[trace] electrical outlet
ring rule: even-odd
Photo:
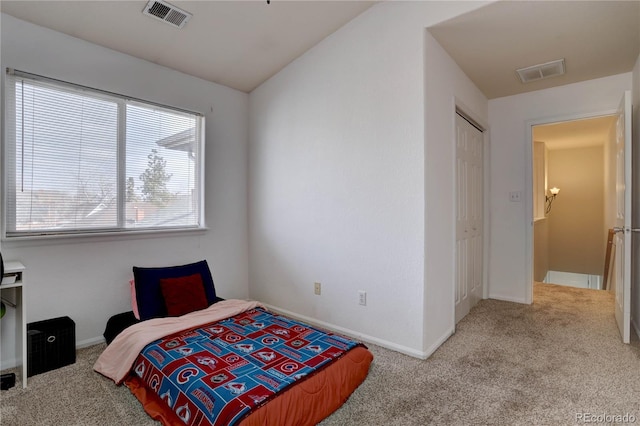
[[[314,285],[314,294],[317,295],[321,295],[321,283],[317,282],[315,282]]]
[[[366,291],[360,290],[359,292],[358,290],[359,301],[359,305],[360,305],[366,306]]]

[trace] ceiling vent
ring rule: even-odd
[[[562,59],[553,61],[524,68],[518,69],[516,71],[522,83],[527,83],[547,78],[565,74],[565,63],[564,58]]]
[[[150,0],[145,7],[142,13],[145,15],[150,16],[178,28],[183,28],[185,24],[189,21],[192,16],[192,14],[176,7],[162,0]]]

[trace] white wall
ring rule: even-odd
[[[425,266],[424,315],[425,351],[430,354],[454,331],[455,321],[454,301],[455,295],[455,244],[456,208],[455,204],[456,186],[455,182],[456,162],[455,106],[459,107],[479,124],[485,127],[485,170],[490,170],[488,155],[489,139],[488,118],[488,100],[475,86],[434,38],[427,32],[425,36],[425,163]],[[491,189],[485,184],[484,195],[486,201]],[[490,213],[485,208],[485,217]],[[487,228],[483,232],[487,238]],[[484,254],[488,257],[486,249]]]
[[[248,94],[202,80],[56,32],[24,22],[3,14],[1,25],[1,69],[9,67],[152,101],[204,113],[206,118],[206,224],[210,230],[196,234],[181,234],[144,238],[69,239],[65,241],[2,242],[2,252],[5,260],[17,259],[25,263],[25,293],[29,322],[60,316],[70,316],[76,323],[76,337],[79,344],[95,342],[101,337],[107,320],[111,315],[130,310],[128,287],[132,266],[172,265],[205,259],[209,262],[218,293],[223,297],[248,297],[247,169],[248,143]],[[12,312],[2,319],[2,368],[14,360]]]
[[[491,298],[531,303],[530,283],[532,243],[531,161],[529,124],[554,121],[615,111],[625,90],[629,90],[631,86],[631,73],[617,75],[518,95],[489,100],[489,117],[491,129],[491,225],[490,294]],[[523,202],[509,202],[509,191],[521,191],[524,195]]]
[[[604,146],[596,146],[550,149],[548,153],[548,166],[549,186],[561,187],[561,192],[553,204],[551,212],[547,215],[548,225],[549,269],[553,271],[571,272],[580,274],[599,275],[603,273],[607,234],[604,229]]]
[[[632,228],[640,228],[640,56],[639,56],[633,69],[632,76],[632,91],[633,117],[632,128],[633,134],[632,157],[633,169],[632,184],[633,188],[632,197]],[[639,337],[640,337],[640,233],[633,233],[632,246],[632,273],[631,310],[632,322]]]
[[[451,134],[453,130],[453,86],[463,76],[450,59],[444,65],[442,51],[425,58],[424,27],[482,5],[478,2],[410,2],[377,4],[320,43],[250,94],[250,297],[420,357],[453,327],[453,282],[449,265],[453,265],[452,253],[441,253],[439,247],[451,247],[453,236],[449,217],[443,223],[438,215],[452,213],[451,194],[441,188],[452,188]],[[442,91],[434,91],[434,100],[425,99],[425,74],[433,61],[436,74],[454,70]],[[432,206],[435,217],[425,215],[426,195],[445,205]],[[442,108],[447,109],[432,123],[425,129],[425,116]],[[473,92],[468,102],[483,111],[481,97]],[[358,289],[367,291],[367,307],[358,305]],[[322,296],[313,295],[313,282],[322,282]],[[473,86],[465,80],[460,91],[466,94]],[[426,266],[434,264],[434,270],[425,271]],[[427,251],[434,259],[425,260]],[[424,171],[435,164],[438,169]],[[435,147],[424,150],[433,141]]]

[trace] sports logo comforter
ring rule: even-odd
[[[134,363],[134,373],[151,389],[188,425],[234,425],[254,408],[264,403],[278,392],[317,370],[359,344],[340,336],[318,330],[300,322],[272,314],[260,308],[256,308],[227,319],[165,337],[146,346]]]

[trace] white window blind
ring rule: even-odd
[[[201,226],[202,187],[201,158],[203,143],[203,119],[201,115],[131,99],[121,96],[15,71],[7,74],[5,96],[6,125],[5,154],[6,237],[37,235],[122,231],[141,229],[193,228]]]

